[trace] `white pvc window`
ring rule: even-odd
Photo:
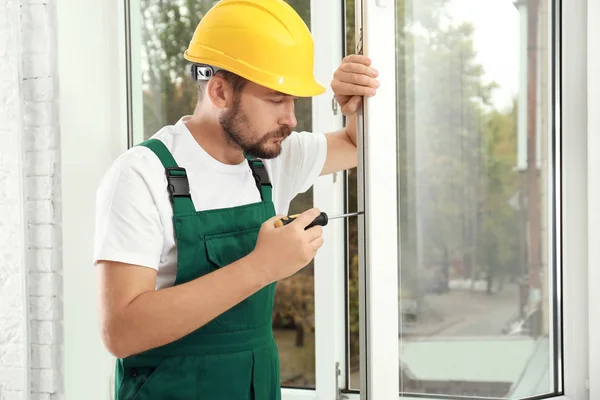
[[[397,392],[404,396],[449,396],[453,398],[526,398],[562,394],[561,346],[562,287],[559,277],[562,270],[560,223],[562,204],[560,197],[561,167],[561,127],[555,125],[555,115],[560,115],[560,105],[555,99],[553,39],[559,30],[553,2],[450,1],[440,2],[363,0],[356,30],[362,33],[362,51],[374,59],[388,85],[365,107],[362,180],[365,220],[360,241],[363,246],[363,329],[360,389],[365,398],[389,398]]]
[[[579,129],[583,123],[585,48],[583,2],[577,2],[561,13],[560,1],[460,1],[364,0],[349,7],[356,11],[355,49],[371,57],[383,83],[376,97],[367,101],[361,120],[364,134],[358,171],[358,208],[365,212],[358,225],[359,296],[360,328],[360,374],[347,374],[345,391],[364,399],[403,397],[436,398],[584,398],[587,366],[580,341],[585,331],[585,295],[580,292],[586,270],[585,187],[585,128]]]

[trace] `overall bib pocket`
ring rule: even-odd
[[[207,236],[205,239],[208,260],[211,262],[211,268],[215,270],[228,265],[246,256],[254,250],[260,227],[256,227],[237,232],[231,232],[220,234]]]

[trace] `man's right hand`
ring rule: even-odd
[[[289,277],[310,263],[318,250],[323,244],[323,228],[317,225],[307,230],[304,229],[316,218],[320,215],[320,209],[314,208],[301,213],[293,222],[278,228],[275,227],[275,222],[284,216],[279,215],[272,218],[263,223],[260,230],[255,248],[249,256],[253,259],[260,270],[264,274],[264,278],[270,283]]]

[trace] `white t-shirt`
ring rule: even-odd
[[[158,270],[156,289],[172,286],[175,280],[177,254],[172,220],[173,212],[166,186],[167,182],[163,165],[151,150],[143,146],[135,146],[123,153],[108,170],[101,181],[97,192],[94,264],[99,260],[109,260],[148,267]],[[174,125],[165,126],[152,137],[164,142],[180,167],[186,168],[192,200],[197,211],[238,206],[261,201],[260,194],[247,161],[234,165],[223,164],[212,157],[197,143],[184,123],[190,117],[184,117]],[[287,214],[290,202],[299,193],[303,193],[311,187],[321,172],[326,158],[327,147],[325,134],[294,132],[282,144],[282,153],[275,159],[263,160],[273,186],[273,200],[277,214]]]

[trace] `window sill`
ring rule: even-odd
[[[317,395],[317,392],[313,390],[293,389],[283,389],[282,394],[282,399],[285,400],[337,400],[333,398],[328,398]],[[342,399],[347,400],[361,400],[360,395],[358,394],[343,394]],[[401,397],[401,399],[406,400],[439,400],[439,398],[411,397]],[[573,400],[572,398],[565,396],[561,395],[556,397],[549,397],[544,399],[551,400]]]

